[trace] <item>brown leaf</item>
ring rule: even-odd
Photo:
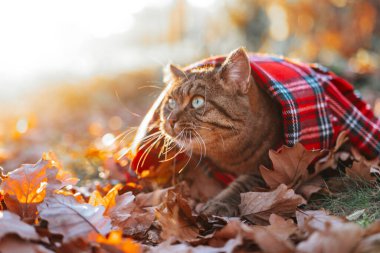
[[[374,181],[380,175],[379,158],[377,158],[373,160],[367,160],[366,158],[359,154],[359,152],[354,149],[352,149],[352,151],[354,155],[356,160],[353,163],[351,168],[346,168],[346,174],[350,177],[354,179],[356,179],[368,181]],[[373,175],[374,174],[378,175],[377,176],[377,177]]]
[[[249,220],[254,223],[263,224],[267,224],[269,218],[272,213],[277,214],[281,216],[288,217],[294,216],[297,207],[300,205],[305,203],[305,200],[299,195],[295,194],[293,190],[288,188],[282,183],[277,189],[271,192],[249,192],[241,194],[241,203],[239,207],[241,215]]]
[[[295,247],[293,243],[289,240],[289,236],[293,234],[297,231],[297,227],[292,220],[286,220],[280,216],[273,214],[269,217],[270,226],[253,226],[252,231],[254,240],[263,251],[267,253],[289,253],[294,252]]]
[[[315,167],[317,173],[324,170],[328,168],[331,168],[336,169],[338,164],[339,159],[337,156],[339,151],[345,143],[349,140],[347,131],[343,131],[338,135],[336,143],[333,149],[329,151],[327,155],[316,162]]]
[[[56,194],[45,199],[44,202],[38,205],[39,216],[50,224],[48,226],[50,232],[63,235],[64,237],[63,241],[65,242],[82,237],[87,237],[89,233],[96,232],[104,235],[108,233],[111,228],[110,219],[103,216],[104,210],[104,206],[99,206],[95,207],[89,204],[78,203],[76,199],[72,196],[67,196]]]
[[[202,246],[193,247],[189,245],[183,243],[181,244],[171,245],[171,241],[169,240],[165,241],[157,246],[149,249],[149,252],[156,253],[176,252],[181,253],[221,253],[219,252],[227,253],[231,253],[236,252],[235,249],[243,243],[242,240],[241,236],[237,235],[234,239],[230,239],[224,244],[225,245],[220,247]]]
[[[18,252],[23,253],[53,253],[53,251],[51,251],[45,248],[41,245],[26,241],[23,240],[15,236],[9,236],[11,235],[7,236],[1,240],[0,241],[0,252],[3,253],[14,253]]]
[[[301,211],[297,211],[296,213],[296,217],[297,223],[299,228],[310,233],[314,232],[315,231],[321,231],[325,229],[325,225],[328,221],[329,224],[338,225],[346,222],[347,220],[341,217],[340,217],[329,215],[329,213],[322,209],[323,210],[317,210],[313,211],[311,210]]]
[[[109,214],[112,221],[112,225],[123,229],[124,233],[131,236],[135,236],[137,234],[145,234],[154,221],[155,215],[153,208],[142,208],[138,206],[135,202],[135,196],[130,192],[128,192],[116,197],[115,201],[116,203],[114,207],[110,209]]]
[[[302,253],[312,253],[316,252],[321,253],[349,253],[353,251],[358,244],[362,237],[364,232],[357,224],[353,223],[331,223],[327,221],[323,223],[323,227],[320,227],[320,230],[313,232],[310,237],[306,240],[297,245],[297,252]]]
[[[180,193],[173,190],[169,190],[167,195],[162,206],[157,210],[157,218],[162,228],[161,238],[166,239],[173,237],[179,240],[184,241],[191,241],[197,238],[199,234],[199,229],[196,223],[196,221],[192,214],[192,210],[187,202]]]
[[[296,189],[296,193],[300,194],[301,195],[308,200],[311,196],[313,194],[319,192],[326,183],[320,175],[318,175],[303,183]]]
[[[305,149],[301,143],[297,143],[294,147],[287,147],[285,146],[277,152],[272,150],[269,151],[269,156],[272,162],[273,166],[273,171],[263,166],[260,167],[260,171],[263,178],[270,188],[273,189],[277,188],[280,184],[284,184],[291,188],[296,188],[300,185],[310,177],[307,168],[315,159],[324,153],[321,151],[310,151]]]
[[[21,221],[19,216],[8,211],[0,211],[0,239],[9,234],[16,234],[21,238],[28,240],[39,240],[39,237],[34,228],[34,227],[28,224]]]
[[[359,245],[357,247],[354,252],[355,253],[376,253],[380,252],[380,233],[378,233],[367,237],[360,241]]]

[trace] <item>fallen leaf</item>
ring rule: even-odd
[[[368,181],[372,181],[376,180],[379,176],[380,174],[379,172],[380,170],[378,166],[378,159],[375,161],[369,161],[364,159],[366,158],[362,158],[362,159],[358,161],[354,161],[351,168],[346,168],[346,174],[350,177],[354,179],[356,179]],[[377,177],[373,175],[373,174],[377,174]]]
[[[277,188],[280,184],[284,184],[291,188],[296,188],[310,177],[307,168],[315,159],[324,153],[321,151],[310,151],[305,149],[301,143],[297,143],[294,147],[288,147],[284,146],[278,151],[269,150],[269,156],[273,165],[273,170],[268,169],[264,166],[260,166],[260,171],[263,178],[270,188],[273,189]]]
[[[349,221],[355,221],[357,220],[365,213],[366,209],[361,209],[359,210],[358,210],[354,212],[349,215],[346,216],[346,219]]]
[[[49,222],[48,227],[51,233],[60,234],[64,235],[63,241],[66,242],[81,237],[86,237],[89,233],[94,232],[104,235],[110,231],[111,227],[111,223],[109,218],[103,216],[105,208],[102,206],[97,206],[95,207],[89,204],[80,203],[72,196],[67,196],[55,194],[45,199],[42,203],[38,205],[39,216]]]
[[[323,253],[348,253],[352,252],[358,244],[362,237],[364,232],[357,224],[351,223],[330,223],[329,221],[325,221],[321,229],[312,233],[310,237],[306,240],[297,245],[297,252],[302,253],[316,253],[314,252]]]
[[[165,199],[162,206],[158,209],[156,214],[158,222],[159,222],[162,228],[161,237],[165,240],[173,237],[179,240],[184,241],[191,241],[196,239],[199,234],[199,229],[196,223],[196,221],[192,214],[192,210],[186,200],[182,197],[181,193],[177,192],[174,190],[169,190]]]
[[[241,194],[241,203],[239,206],[241,216],[243,216],[252,222],[258,224],[267,224],[269,218],[272,213],[277,214],[281,216],[288,217],[294,216],[297,207],[302,204],[306,203],[304,199],[299,195],[295,194],[292,189],[288,189],[286,185],[282,184],[275,190],[270,192],[249,192]]]
[[[15,236],[8,235],[0,241],[0,252],[3,253],[13,253],[17,252],[24,253],[53,253],[53,251],[47,249],[41,245],[27,241],[25,241]]]
[[[109,235],[106,237],[99,235],[97,236],[96,240],[101,246],[103,248],[108,252],[112,253],[113,252],[120,252],[120,251],[124,253],[138,253],[142,251],[140,245],[135,242],[132,240],[128,238],[123,238],[122,235],[122,231],[111,231]]]
[[[376,253],[380,252],[380,233],[378,233],[367,237],[360,241],[359,245],[356,248],[354,252],[355,253]]]
[[[13,170],[4,177],[0,189],[4,194],[4,200],[9,210],[19,214],[22,218],[34,220],[36,213],[36,205],[42,202],[46,196],[63,187],[70,183],[76,183],[66,172],[65,177],[59,177],[59,172],[63,170],[60,164],[55,160],[51,160],[52,153],[42,155],[42,159],[35,164],[26,164],[17,169]]]
[[[108,214],[109,209],[110,209],[115,206],[116,202],[115,198],[117,197],[118,193],[118,192],[123,186],[120,184],[116,184],[113,188],[109,190],[107,194],[103,197],[100,193],[100,192],[96,190],[92,193],[88,202],[90,204],[94,206],[96,206],[101,205],[105,207],[105,214]]]
[[[138,234],[145,234],[152,224],[155,218],[155,211],[151,208],[142,208],[137,205],[135,201],[135,196],[130,192],[128,192],[116,197],[115,202],[115,206],[110,209],[108,213],[112,221],[112,225],[121,229],[123,229],[124,233],[131,236],[135,236]]]
[[[287,220],[277,215],[272,214],[269,219],[270,226],[254,226],[252,229],[252,233],[254,240],[263,251],[267,253],[289,253],[294,252],[295,247],[293,243],[289,239],[290,235],[294,234],[298,228],[291,219]]]
[[[8,211],[0,211],[0,239],[9,234],[16,234],[21,238],[28,240],[39,240],[39,237],[34,228],[34,227],[26,223],[21,221],[19,216],[15,214]]]
[[[296,212],[296,217],[297,223],[299,228],[310,233],[311,233],[317,230],[318,231],[322,231],[325,229],[325,225],[328,221],[329,224],[336,225],[342,224],[346,222],[347,222],[347,220],[341,217],[339,217],[331,215],[326,211],[322,209],[323,210],[311,210],[301,211],[301,210]]]
[[[193,247],[190,245],[184,243],[173,245],[172,246],[172,242],[169,240],[164,242],[155,247],[153,247],[149,248],[149,252],[156,253],[165,253],[169,252],[184,253],[221,253],[219,252],[228,253],[233,253],[238,246],[242,245],[243,242],[241,236],[237,235],[236,237],[227,241],[224,246],[220,247],[203,246],[199,246]]]

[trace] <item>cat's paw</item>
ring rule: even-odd
[[[209,200],[202,208],[201,213],[205,215],[212,215],[230,217],[234,216],[238,216],[238,207],[226,202],[215,200]]]

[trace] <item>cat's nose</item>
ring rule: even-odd
[[[172,119],[168,119],[169,124],[172,129],[174,129],[175,126],[177,121],[176,119],[170,118]]]

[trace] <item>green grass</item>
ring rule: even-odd
[[[356,181],[348,178],[340,178],[338,186],[340,192],[336,192],[330,195],[319,195],[318,197],[311,200],[309,206],[318,209],[323,208],[331,212],[331,214],[342,216],[348,216],[359,210],[364,210],[363,214],[353,220],[365,228],[379,218],[380,219],[380,183],[372,183],[360,181]]]

